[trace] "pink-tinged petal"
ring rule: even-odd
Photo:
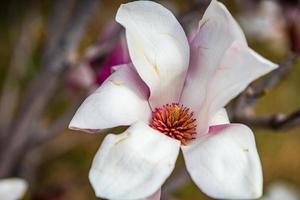
[[[152,108],[158,107],[171,102],[178,102],[179,100],[187,70],[189,61],[189,45],[185,34],[180,24],[171,12],[162,6],[152,1],[137,1],[121,5],[116,16],[116,20],[125,27],[128,46],[131,59],[141,78],[143,79],[150,89],[150,95],[149,102]]]
[[[229,124],[230,122],[228,117],[227,112],[225,108],[221,108],[209,121],[209,126],[221,125],[222,124]],[[200,123],[199,125],[201,125]]]
[[[212,83],[209,89],[210,89],[210,95],[211,93],[213,101],[220,100],[216,97],[225,96],[225,101],[226,103],[243,90],[244,90],[249,83],[277,68],[279,65],[275,64],[261,56],[251,49],[242,45],[236,40],[226,52],[222,59],[220,64],[215,72]]]
[[[24,195],[28,187],[28,183],[24,180],[19,178],[9,178],[5,179],[1,179],[0,182],[0,199],[3,200],[16,200],[21,199]]]
[[[242,45],[238,42],[234,42],[230,48],[226,52],[220,64],[215,72],[209,87],[209,91],[207,95],[207,99],[205,107],[209,107],[208,116],[210,117],[216,113],[220,109],[226,105],[229,101],[235,97],[241,92],[253,81],[278,67],[279,66],[267,60],[255,52],[251,49]]]
[[[92,94],[84,101],[75,114],[75,115],[70,123],[69,128],[74,129],[80,129],[86,131],[95,131],[101,129],[105,129],[123,125],[130,125],[137,121],[141,121],[148,122],[151,116],[151,110],[147,100],[149,94],[147,86],[143,82],[135,71],[132,65],[124,65],[116,71]]]
[[[216,69],[225,52],[235,40],[239,41],[246,46],[247,45],[244,34],[225,6],[215,0],[212,0],[199,23],[198,31],[196,33],[190,43],[190,49],[191,53],[190,58],[190,66],[188,71],[186,80],[181,99],[180,102],[189,107],[195,111],[199,110],[201,105],[205,101],[205,97],[207,93],[207,88]]]
[[[208,83],[205,90],[205,97],[200,106],[200,108],[196,111],[197,121],[202,124],[200,125],[197,130],[200,135],[207,133],[209,123],[209,119],[219,110],[225,106],[229,101],[235,97],[247,87],[250,83],[256,79],[277,68],[277,65],[267,60],[255,52],[253,50],[237,41],[235,41],[229,48],[225,53],[222,59],[215,70]],[[193,96],[193,93],[190,93],[190,96]]]
[[[225,125],[212,126],[209,134],[200,138],[187,146],[182,146],[182,149],[187,169],[193,180],[201,190],[209,196],[218,199],[252,199],[260,197],[262,193],[262,171],[260,162],[256,147],[255,140],[252,131],[247,126],[240,124],[229,124]]]
[[[89,174],[89,178],[97,197],[112,199],[141,199],[149,197],[159,190],[164,182],[174,169],[175,163],[179,153],[180,146],[180,142],[169,137],[151,128],[146,123],[138,122],[130,127],[123,133],[119,135],[115,135],[111,134],[106,136],[102,144],[95,157]]]

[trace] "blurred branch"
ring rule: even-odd
[[[82,103],[86,96],[86,92],[84,92],[84,93],[80,95],[67,111],[55,121],[48,127],[44,127],[36,128],[34,132],[33,130],[32,139],[29,141],[31,142],[30,146],[33,147],[40,145],[48,141],[58,135],[63,130],[67,127],[66,126],[71,120],[80,104]]]
[[[9,131],[11,135],[8,141],[2,141],[0,155],[0,177],[7,176],[14,170],[13,167],[22,155],[26,144],[30,134],[30,128],[33,122],[35,122],[46,105],[51,96],[53,96],[59,78],[68,67],[68,57],[77,47],[94,8],[96,7],[97,0],[78,0],[69,19],[59,37],[54,45],[46,51],[43,61],[43,68],[39,76],[34,80],[33,80],[28,89],[15,119],[11,124]]]
[[[278,114],[262,116],[255,116],[247,115],[236,118],[233,120],[235,121],[243,123],[253,127],[266,128],[276,130],[281,130],[291,128],[298,126],[300,126],[300,107],[299,109],[287,115],[283,114]]]
[[[35,181],[36,171],[38,167],[39,167],[41,163],[45,162],[45,156],[43,156],[44,151],[42,144],[44,144],[48,141],[52,139],[64,130],[74,114],[86,95],[85,91],[82,95],[80,95],[68,110],[48,127],[44,126],[33,126],[30,137],[28,147],[29,145],[28,151],[22,160],[23,164],[24,165],[20,165],[18,171],[22,177],[26,178],[27,181],[34,183]]]
[[[26,15],[22,24],[20,32],[16,41],[12,56],[10,65],[7,72],[0,101],[0,119],[1,137],[5,137],[9,123],[13,116],[14,111],[17,106],[19,94],[19,87],[18,83],[24,78],[27,59],[32,52],[34,48],[34,40],[41,22],[41,18],[40,14],[35,10]]]
[[[46,39],[46,45],[45,43],[46,48],[53,48],[53,45],[57,44],[57,41],[63,30],[63,26],[66,25],[68,18],[71,14],[73,4],[74,0],[58,0],[54,5],[53,11],[51,14],[48,24]]]
[[[286,58],[280,63],[278,69],[275,70],[269,74],[267,78],[259,82],[253,84],[252,87],[251,86],[253,92],[252,93],[248,98],[254,99],[261,96],[264,92],[265,91],[271,88],[281,81],[289,72],[292,67],[293,67],[294,61],[295,61],[297,57],[294,53],[290,52]],[[252,103],[248,105],[253,105],[254,102],[250,102]]]

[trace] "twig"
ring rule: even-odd
[[[49,16],[49,21],[47,26],[46,45],[45,43],[46,48],[53,48],[53,45],[57,44],[57,41],[63,30],[63,26],[66,25],[67,21],[71,15],[72,7],[75,1],[71,0],[58,0],[54,5],[53,10],[50,17]]]
[[[86,92],[84,92],[84,93],[80,95],[69,109],[61,116],[48,127],[38,128],[40,129],[34,129],[37,131],[33,131],[32,137],[31,144],[30,146],[33,148],[46,142],[58,135],[61,131],[65,129],[78,108],[78,107],[82,102],[86,96]]]
[[[238,122],[240,122],[248,125],[252,127],[266,128],[276,130],[281,130],[291,128],[298,126],[300,126],[300,109],[297,110],[287,115],[283,114],[278,114],[262,116],[245,115],[233,119],[233,121]]]
[[[264,93],[264,91],[269,89],[276,85],[279,82],[287,75],[289,71],[293,66],[293,64],[295,60],[297,57],[294,53],[290,52],[287,57],[287,58],[283,60],[280,64],[278,69],[274,70],[267,78],[259,82],[255,83],[251,86],[252,90],[253,91],[251,95],[248,96],[248,98],[254,98],[254,99],[261,96],[262,93]],[[252,104],[256,102],[251,102]]]
[[[20,87],[16,84],[24,77],[26,66],[25,67],[29,55],[30,55],[34,48],[34,44],[33,43],[35,34],[36,36],[38,26],[41,22],[41,18],[40,14],[35,10],[29,14],[25,16],[22,26],[15,45],[13,55],[11,59],[11,63],[7,73],[6,78],[4,83],[1,97],[0,102],[0,119],[1,137],[4,138],[7,131],[8,126],[13,116],[14,111],[18,102],[19,92]]]
[[[43,144],[57,136],[60,133],[66,128],[66,124],[68,124],[82,100],[86,96],[84,92],[73,104],[68,110],[48,127],[38,127],[34,126],[28,146],[29,146],[27,152],[23,158],[22,163],[17,170],[21,177],[23,177],[32,184],[35,182],[35,177],[37,168],[39,167],[41,163],[45,162],[45,156],[43,156],[45,150],[44,149]]]

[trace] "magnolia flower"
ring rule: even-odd
[[[93,90],[95,83],[95,76],[93,71],[92,68],[85,63],[82,63],[79,67],[75,67],[72,69],[70,71],[67,77],[67,85],[70,90],[71,91],[75,91],[79,89],[82,89]]]
[[[99,62],[99,55],[107,45],[109,41],[108,37],[110,37],[117,30],[114,30],[118,28],[116,22],[110,23],[104,28],[104,33],[101,37],[100,42],[93,46],[87,49],[84,61],[79,66],[73,67],[67,75],[67,84],[69,91],[73,92],[79,89],[83,89],[93,92],[97,86],[101,85],[104,81],[111,73],[113,66],[130,62],[129,53],[127,48],[124,34],[121,35],[119,39],[109,52],[107,57],[104,63]]]
[[[243,32],[225,7],[225,6],[214,0],[210,4],[199,24],[199,29],[189,44],[183,29],[170,11],[155,2],[147,1],[138,1],[121,5],[116,16],[116,21],[125,27],[127,43],[132,63],[117,67],[115,72],[91,95],[83,102],[70,123],[69,128],[93,132],[119,126],[130,126],[126,131],[118,135],[110,134],[106,136],[94,159],[89,175],[90,181],[98,197],[110,199],[159,199],[161,186],[171,173],[181,148],[187,169],[192,179],[202,191],[213,198],[244,199],[258,198],[262,192],[262,171],[252,131],[246,125],[229,123],[224,106],[233,98],[246,88],[250,82],[276,68],[277,66],[259,55],[248,47]]]
[[[28,186],[27,182],[22,179],[18,178],[10,178],[6,179],[1,179],[0,182],[0,199],[3,200],[17,200],[23,197],[28,187]]]

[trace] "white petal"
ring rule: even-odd
[[[260,197],[262,193],[262,175],[261,166],[257,151],[253,134],[249,128],[241,124],[230,124],[226,125],[221,125],[210,127],[210,133],[206,136],[197,140],[189,146],[182,146],[182,149],[187,169],[193,180],[202,191],[213,198],[222,199],[252,199]]]
[[[232,45],[226,52],[220,64],[215,72],[209,88],[208,96],[207,97],[209,103],[205,105],[210,107],[210,117],[214,114],[220,109],[226,105],[227,103],[241,92],[253,81],[278,67],[277,65],[267,60],[249,48],[242,45],[236,41]]]
[[[125,65],[120,67],[91,95],[84,101],[77,111],[75,115],[70,123],[69,128],[74,129],[81,129],[87,131],[91,131],[110,128],[123,125],[129,125],[137,121],[143,121],[148,122],[151,115],[151,110],[147,101],[148,95],[147,87],[139,77],[131,65]]]
[[[224,124],[228,124],[230,123],[229,120],[226,109],[224,108],[221,109],[211,118],[209,122],[209,126],[219,125]],[[200,123],[199,125],[201,125]]]
[[[205,97],[203,102],[198,110],[197,121],[201,122],[201,126],[198,126],[198,130],[199,135],[207,133],[209,121],[208,120],[219,110],[225,106],[229,101],[235,97],[241,92],[253,81],[278,67],[279,66],[267,60],[255,52],[253,50],[237,41],[235,41],[225,53],[220,63],[210,78],[209,82],[205,91]]]
[[[188,72],[187,77],[181,99],[181,103],[189,107],[194,111],[197,111],[201,105],[205,100],[207,89],[215,70],[216,69],[226,50],[229,48],[233,41],[237,40],[246,46],[247,45],[244,34],[236,22],[223,4],[220,3],[215,0],[212,0],[199,23],[198,30],[191,42],[190,46],[191,50],[190,66]]]
[[[17,200],[23,197],[28,187],[28,185],[26,181],[22,179],[18,178],[10,178],[6,179],[1,179],[0,182],[0,199],[3,200]]]
[[[171,173],[174,168],[180,147],[180,142],[169,137],[151,128],[147,125],[141,122],[140,122],[133,125],[123,133],[119,135],[115,135],[111,134],[106,137],[103,142],[95,157],[89,174],[89,178],[97,196],[100,197],[110,199],[140,199],[148,197],[153,194],[159,189],[166,179]]]
[[[126,28],[126,34],[130,56],[133,63],[142,79],[146,82],[149,87],[151,92],[149,102],[153,108],[163,105],[167,103],[178,102],[182,89],[189,61],[189,45],[185,34],[180,24],[171,12],[162,6],[152,1],[137,1],[121,5],[116,16],[116,20]]]

